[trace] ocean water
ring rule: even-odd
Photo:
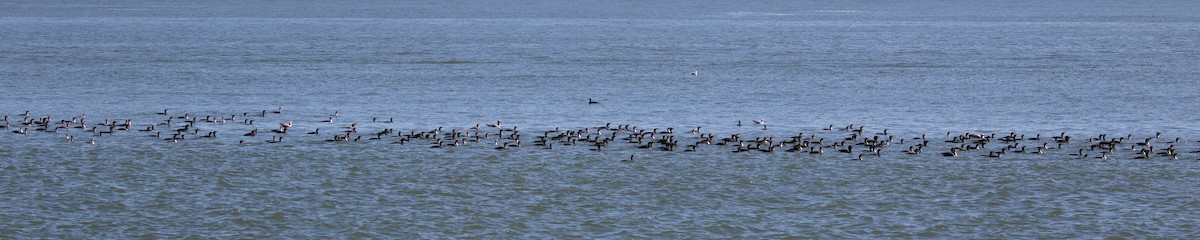
[[[7,120],[0,144],[0,238],[266,238],[1186,238],[1198,236],[1200,119],[1200,4],[1188,1],[1029,1],[761,2],[675,1],[302,2],[8,1],[0,4],[0,112]],[[799,134],[814,147],[795,152],[733,151],[782,143]],[[991,143],[953,158],[941,155],[954,147],[971,147],[975,141],[945,142],[968,132],[988,136]],[[556,139],[541,147],[536,138],[587,129],[575,141]],[[666,152],[646,144],[668,135],[678,140],[678,148]],[[197,121],[179,141],[164,141],[185,125],[183,116]],[[726,145],[697,143],[707,134],[720,138],[742,136]],[[877,138],[890,143],[876,154],[858,142]],[[623,139],[640,131],[662,132],[638,142]],[[1111,154],[1091,145],[1121,139]],[[22,121],[50,117],[49,131]],[[495,150],[518,141],[502,128],[516,128],[522,146]],[[588,139],[614,136],[599,152]],[[328,142],[356,125],[350,141]],[[80,128],[58,122],[85,118],[89,126]],[[270,132],[286,121],[294,125],[287,134]],[[404,137],[438,129],[435,139]],[[904,151],[929,140],[919,155]],[[448,132],[488,135],[450,138]],[[1060,144],[1051,136],[1073,136]],[[1021,141],[1000,141],[1011,133]],[[1045,144],[1044,154],[1028,153]],[[130,130],[116,130],[127,120]]]

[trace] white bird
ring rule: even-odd
[[[760,119],[758,120],[754,120],[754,122],[758,125],[765,125],[765,121],[764,119]]]

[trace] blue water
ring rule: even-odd
[[[0,238],[240,237],[379,238],[780,238],[789,236],[829,238],[1006,238],[1195,237],[1197,224],[1200,145],[1200,87],[1200,4],[1187,1],[1135,2],[1131,1],[1045,2],[1036,1],[760,2],[557,2],[553,1],[421,2],[368,1],[279,3],[267,1],[181,2],[123,1],[110,3],[13,1],[0,3],[0,110],[9,122],[0,140]],[[698,127],[721,138],[740,133],[744,139],[773,137],[780,142],[801,132],[834,143],[851,134],[838,128],[865,126],[863,138],[894,136],[897,140],[875,157],[861,146],[848,155],[831,146],[825,154],[774,152],[731,153],[737,146],[701,145],[695,153],[682,150],[700,138],[686,131]],[[607,123],[663,131],[670,126],[681,143],[674,152],[641,149],[620,139],[636,131],[623,131],[608,148],[593,152],[589,144],[534,146],[535,137],[553,129],[593,131]],[[492,149],[512,140],[493,137],[457,147],[432,148],[430,139],[390,145],[402,134],[438,129],[460,132],[498,121],[521,132],[523,145],[506,151]],[[999,159],[984,157],[1008,144],[997,142],[950,159],[940,154],[955,146],[946,133],[1042,135],[1040,140],[1022,140],[1017,147],[1050,146],[1045,154],[1008,153]],[[19,124],[27,110],[31,119],[50,117],[54,122],[87,116],[90,128],[47,132]],[[163,108],[173,117],[233,118],[224,122],[197,122],[198,131],[177,142],[164,141],[183,121],[164,124]],[[1088,148],[1101,133],[1108,139],[1128,138],[1109,159],[1095,159],[1102,151]],[[89,129],[105,121],[131,121],[133,130],[98,136]],[[362,142],[325,142],[357,122]],[[921,155],[902,153],[926,133],[931,143]],[[287,135],[268,132],[289,120],[296,126]],[[1075,139],[1061,147],[1049,137],[1065,133]],[[1142,161],[1135,150],[1152,147],[1155,156]],[[389,127],[397,131],[379,140],[367,140]],[[165,136],[135,131],[153,125]],[[1176,157],[1156,154],[1173,145]],[[254,128],[263,132],[253,137],[241,136]],[[287,139],[277,144],[265,143],[278,135]],[[763,118],[769,130],[751,122]],[[217,138],[200,137],[215,130]]]

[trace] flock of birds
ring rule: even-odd
[[[131,135],[138,131],[147,138],[169,142],[192,141],[226,137],[214,129],[235,129],[227,125],[241,125],[249,131],[235,134],[239,144],[275,144],[298,138],[306,142],[387,142],[392,144],[433,148],[449,148],[484,145],[499,151],[532,148],[551,150],[570,147],[585,147],[593,151],[608,151],[612,148],[653,151],[724,151],[736,153],[757,152],[767,153],[778,152],[832,156],[855,160],[892,154],[923,155],[947,157],[971,156],[997,158],[1018,154],[1031,155],[1046,154],[1068,159],[1180,159],[1185,143],[1181,138],[1164,138],[1161,132],[1144,136],[1110,136],[1102,134],[1077,139],[1065,133],[1044,136],[1040,134],[1029,135],[1012,132],[1006,134],[988,133],[945,133],[944,138],[929,137],[925,134],[902,137],[883,129],[875,133],[860,125],[833,126],[781,136],[768,136],[766,120],[758,119],[747,125],[737,120],[735,127],[748,132],[724,132],[721,136],[698,125],[680,133],[673,128],[647,128],[631,125],[607,123],[599,126],[559,129],[526,130],[497,121],[493,123],[477,124],[462,129],[439,127],[421,130],[402,131],[386,126],[395,122],[394,118],[372,117],[370,127],[360,127],[359,122],[341,123],[341,113],[336,111],[326,118],[262,124],[263,119],[284,119],[282,108],[205,117],[189,113],[172,114],[169,109],[154,113],[160,120],[136,123],[131,119],[93,121],[86,114],[60,119],[49,116],[35,116],[26,111],[13,117],[5,115],[0,123],[0,129],[8,129],[13,134],[24,136],[36,134],[55,136],[66,143],[75,143],[78,137],[87,137],[86,144],[98,144],[98,140],[113,135]],[[301,133],[293,132],[299,126],[309,129]],[[633,163],[635,155],[620,161]],[[933,153],[926,153],[927,149],[938,149]],[[589,104],[597,104],[595,100],[589,99]],[[1186,153],[1200,153],[1194,149]]]

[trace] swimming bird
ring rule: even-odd
[[[910,146],[905,152],[907,154],[913,154],[911,155],[919,154],[920,152],[919,148],[914,148],[914,146]]]
[[[957,157],[958,156],[958,152],[960,148],[956,147],[952,148],[951,148],[949,152],[942,153],[943,156],[953,157]]]
[[[592,99],[593,98],[588,98],[588,103],[591,104],[598,104],[599,102]]]
[[[823,149],[824,149],[823,145],[822,147],[810,147],[810,149],[809,153],[812,154],[822,154],[824,153]]]
[[[1014,150],[1015,153],[1025,153],[1026,151],[1026,146],[1022,146],[1019,150]]]
[[[765,120],[763,119],[757,119],[759,120],[754,120],[754,123],[758,125],[765,125]]]
[[[623,163],[630,163],[634,162],[634,155],[630,155],[629,159],[624,159],[620,161]]]
[[[501,127],[501,122],[499,120],[494,124],[489,124],[485,125],[488,127],[499,128]]]
[[[156,112],[157,115],[166,115],[169,109],[165,109],[161,112]]]
[[[1150,155],[1150,151],[1146,151],[1144,150],[1139,152],[1139,156],[1138,156],[1133,159],[1149,159]]]
[[[848,153],[853,153],[853,145],[849,146],[848,145],[846,149],[839,149],[839,152]]]
[[[690,73],[693,76],[698,76],[699,74],[698,70],[695,70]]]
[[[321,129],[318,128],[314,130],[314,131],[306,133],[308,134],[317,135],[319,134],[319,130]]]

